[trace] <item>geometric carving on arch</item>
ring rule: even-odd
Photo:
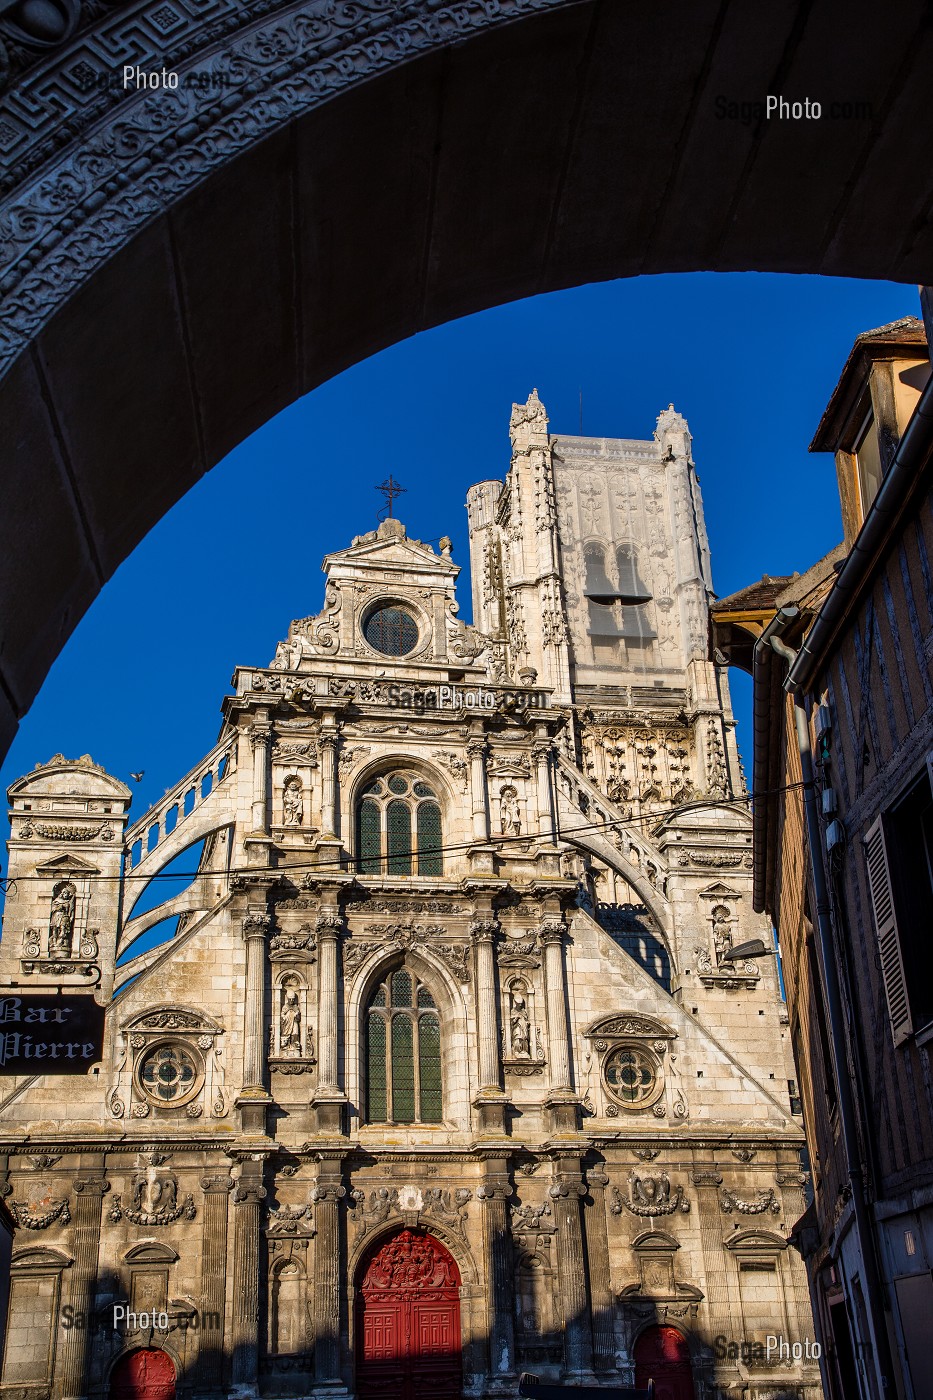
[[[586,1038],[607,1038],[623,1035],[627,1037],[672,1040],[677,1037],[677,1033],[660,1020],[644,1014],[624,1012],[601,1018],[585,1029],[583,1033]]]
[[[40,1270],[46,1272],[54,1270],[59,1271],[72,1266],[73,1258],[62,1251],[44,1246],[30,1246],[13,1251],[10,1267],[12,1271]]]
[[[127,1264],[170,1264],[178,1261],[180,1256],[174,1249],[162,1243],[153,1241],[142,1241],[134,1245],[124,1253],[122,1263]]]

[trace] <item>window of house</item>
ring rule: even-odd
[[[439,876],[443,873],[441,816],[439,804],[434,790],[415,773],[398,771],[376,778],[362,793],[357,810],[357,861],[361,873],[403,876]]]
[[[933,1023],[933,791],[928,767],[918,776],[904,795],[872,825],[865,838],[866,867],[882,973],[894,1043],[898,1044],[917,1031]]]
[[[375,990],[367,1011],[366,1032],[366,1118],[369,1123],[438,1123],[442,1121],[442,1094],[440,1024],[435,1002],[431,993],[408,967],[401,967]]]
[[[883,475],[879,438],[873,414],[870,411],[855,450],[858,472],[859,487],[863,519],[868,512],[872,503],[880,488]]]

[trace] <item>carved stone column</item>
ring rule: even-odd
[[[731,1336],[730,1325],[733,1314],[723,1243],[723,1228],[719,1192],[723,1179],[721,1173],[714,1168],[694,1170],[690,1176],[697,1191],[697,1196],[701,1245],[706,1283],[705,1289],[710,1328],[713,1334],[721,1332]]]
[[[577,1381],[591,1377],[593,1370],[593,1351],[581,1215],[581,1202],[587,1191],[587,1185],[581,1180],[578,1160],[574,1159],[560,1159],[557,1178],[548,1189],[557,1225],[557,1257],[560,1297],[564,1326],[564,1361],[563,1376]]]
[[[319,740],[320,764],[322,792],[321,835],[323,839],[333,839],[335,835],[335,824],[336,772],[338,735],[335,729],[326,729],[321,732]]]
[[[553,1128],[573,1130],[577,1125],[577,1112],[576,1099],[572,1091],[564,974],[563,941],[566,929],[561,917],[547,917],[538,928],[538,935],[544,947],[545,984],[549,1061],[549,1104]]]
[[[499,1046],[494,943],[500,928],[494,916],[480,916],[472,921],[470,930],[476,953],[476,982],[479,1074],[481,1090],[500,1088]]]
[[[471,935],[475,951],[478,1068],[480,1088],[474,1104],[479,1109],[481,1131],[504,1133],[506,1096],[501,1089],[501,1063],[498,1016],[498,999],[494,944],[500,930],[493,912],[480,909],[471,923]]]
[[[68,1275],[68,1289],[67,1304],[86,1318],[95,1308],[95,1291],[99,1268],[99,1252],[103,1197],[110,1189],[110,1183],[101,1175],[73,1180],[75,1203],[72,1232],[73,1265]],[[63,1332],[56,1390],[66,1400],[74,1400],[86,1394],[86,1371],[91,1330],[75,1328]],[[52,1324],[58,1327],[58,1318]]]
[[[234,1275],[232,1333],[232,1396],[240,1400],[250,1400],[258,1394],[260,1244],[260,1209],[267,1192],[262,1184],[263,1157],[258,1156],[244,1161],[234,1192]]]
[[[586,1178],[592,1203],[584,1206],[584,1222],[586,1233],[586,1251],[589,1267],[592,1314],[593,1360],[595,1372],[615,1370],[614,1302],[611,1287],[605,1189],[609,1183],[609,1176],[601,1166],[587,1171]]]
[[[475,734],[468,742],[467,749],[470,765],[470,784],[471,790],[473,839],[479,842],[486,842],[489,838],[489,827],[485,759],[487,748],[486,739]]]
[[[552,798],[550,770],[552,747],[547,739],[539,735],[532,747],[532,754],[535,765],[536,779],[537,814],[537,832],[541,838],[553,842],[555,838],[553,802]]]
[[[339,1204],[346,1194],[346,1189],[335,1175],[321,1176],[312,1192],[316,1238],[314,1258],[313,1320],[314,1332],[315,1380],[314,1393],[330,1393],[343,1389],[341,1377],[341,1250]]]
[[[347,1100],[340,1082],[338,1034],[339,1030],[339,1007],[342,1001],[340,939],[343,923],[337,904],[334,900],[322,903],[316,923],[319,954],[318,1049],[318,1082],[312,1101],[316,1109],[318,1130],[325,1133],[343,1133],[343,1106]]]
[[[271,845],[268,821],[269,758],[272,730],[268,720],[268,711],[260,708],[248,733],[253,759],[252,790],[252,829],[244,840],[248,866],[260,866],[268,864]]]
[[[236,1101],[241,1113],[241,1121],[244,1131],[262,1133],[265,1127],[265,1107],[271,1100],[263,1082],[263,1075],[266,1039],[265,1006],[266,940],[272,920],[265,910],[265,894],[261,905],[250,905],[242,924],[246,950],[246,983],[244,1003],[244,1052],[243,1085]]]
[[[477,1188],[477,1199],[483,1202],[484,1273],[488,1289],[488,1320],[489,1378],[500,1382],[514,1376],[516,1365],[513,1306],[514,1300],[514,1267],[511,1235],[508,1218],[508,1201],[513,1192],[508,1180],[505,1162],[489,1162],[487,1168],[486,1182]]]
[[[234,1183],[230,1175],[220,1174],[201,1178],[200,1185],[204,1194],[201,1240],[201,1315],[211,1314],[219,1319],[219,1327],[205,1328],[199,1335],[198,1379],[196,1389],[222,1392],[224,1388],[224,1347],[226,1298],[229,1195]]]

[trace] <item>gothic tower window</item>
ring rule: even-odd
[[[366,1029],[366,1118],[369,1123],[438,1123],[442,1121],[442,1097],[440,1023],[433,996],[407,967],[394,971],[376,990],[368,1007]]]
[[[414,773],[394,772],[372,781],[363,792],[357,810],[357,859],[361,873],[403,876],[440,876],[443,872],[441,845],[442,836],[440,808],[434,790]]]

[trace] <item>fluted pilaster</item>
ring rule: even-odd
[[[232,1367],[233,1395],[245,1400],[258,1395],[259,1315],[260,1246],[260,1209],[267,1192],[262,1184],[262,1163],[250,1160],[244,1163],[234,1191],[234,1277],[232,1331]]]
[[[545,992],[548,1034],[550,1087],[552,1091],[569,1091],[571,1087],[570,1061],[564,978],[563,945],[565,926],[561,918],[545,919],[537,932],[544,947],[545,975]]]
[[[548,1190],[557,1225],[557,1256],[559,1285],[564,1324],[564,1375],[571,1379],[588,1376],[593,1370],[593,1354],[586,1269],[581,1216],[581,1202],[587,1191],[585,1183],[569,1169],[564,1169]]]
[[[204,1197],[201,1219],[201,1313],[219,1318],[219,1327],[206,1328],[199,1334],[200,1348],[198,1362],[198,1390],[221,1391],[224,1386],[224,1349],[225,1327],[229,1194],[234,1185],[233,1178],[224,1174],[201,1177],[200,1184]]]
[[[75,1179],[72,1184],[75,1195],[72,1235],[73,1265],[68,1274],[67,1302],[76,1313],[88,1318],[94,1308],[96,1283],[98,1275],[103,1196],[110,1190],[110,1183],[101,1176]],[[56,1388],[64,1400],[74,1400],[86,1394],[86,1372],[91,1331],[75,1327],[63,1332],[58,1372],[60,1389]]]
[[[502,1171],[489,1176],[484,1184],[477,1188],[477,1199],[483,1202],[484,1273],[489,1282],[489,1307],[488,1328],[489,1350],[489,1373],[491,1378],[501,1380],[514,1374],[516,1367],[513,1308],[514,1304],[514,1266],[508,1216],[508,1202],[513,1189]]]
[[[470,766],[470,785],[472,809],[472,827],[474,840],[485,843],[489,838],[489,827],[485,761],[487,746],[485,739],[475,736],[469,742],[467,748]]]
[[[317,1386],[340,1385],[340,1352],[341,1254],[339,1204],[346,1194],[346,1188],[336,1180],[319,1181],[312,1193],[315,1226],[317,1232],[314,1256],[314,1298],[315,1370]]]
[[[498,921],[491,917],[479,917],[471,923],[471,936],[475,947],[479,1077],[481,1091],[500,1088],[500,1057],[498,1027],[496,974],[494,944],[499,931]]]
[[[586,1254],[589,1265],[592,1315],[593,1362],[596,1372],[614,1370],[616,1348],[613,1324],[614,1305],[611,1288],[609,1251],[605,1191],[609,1183],[608,1174],[601,1168],[594,1168],[585,1173],[592,1203],[584,1207],[584,1220],[586,1235]]]

